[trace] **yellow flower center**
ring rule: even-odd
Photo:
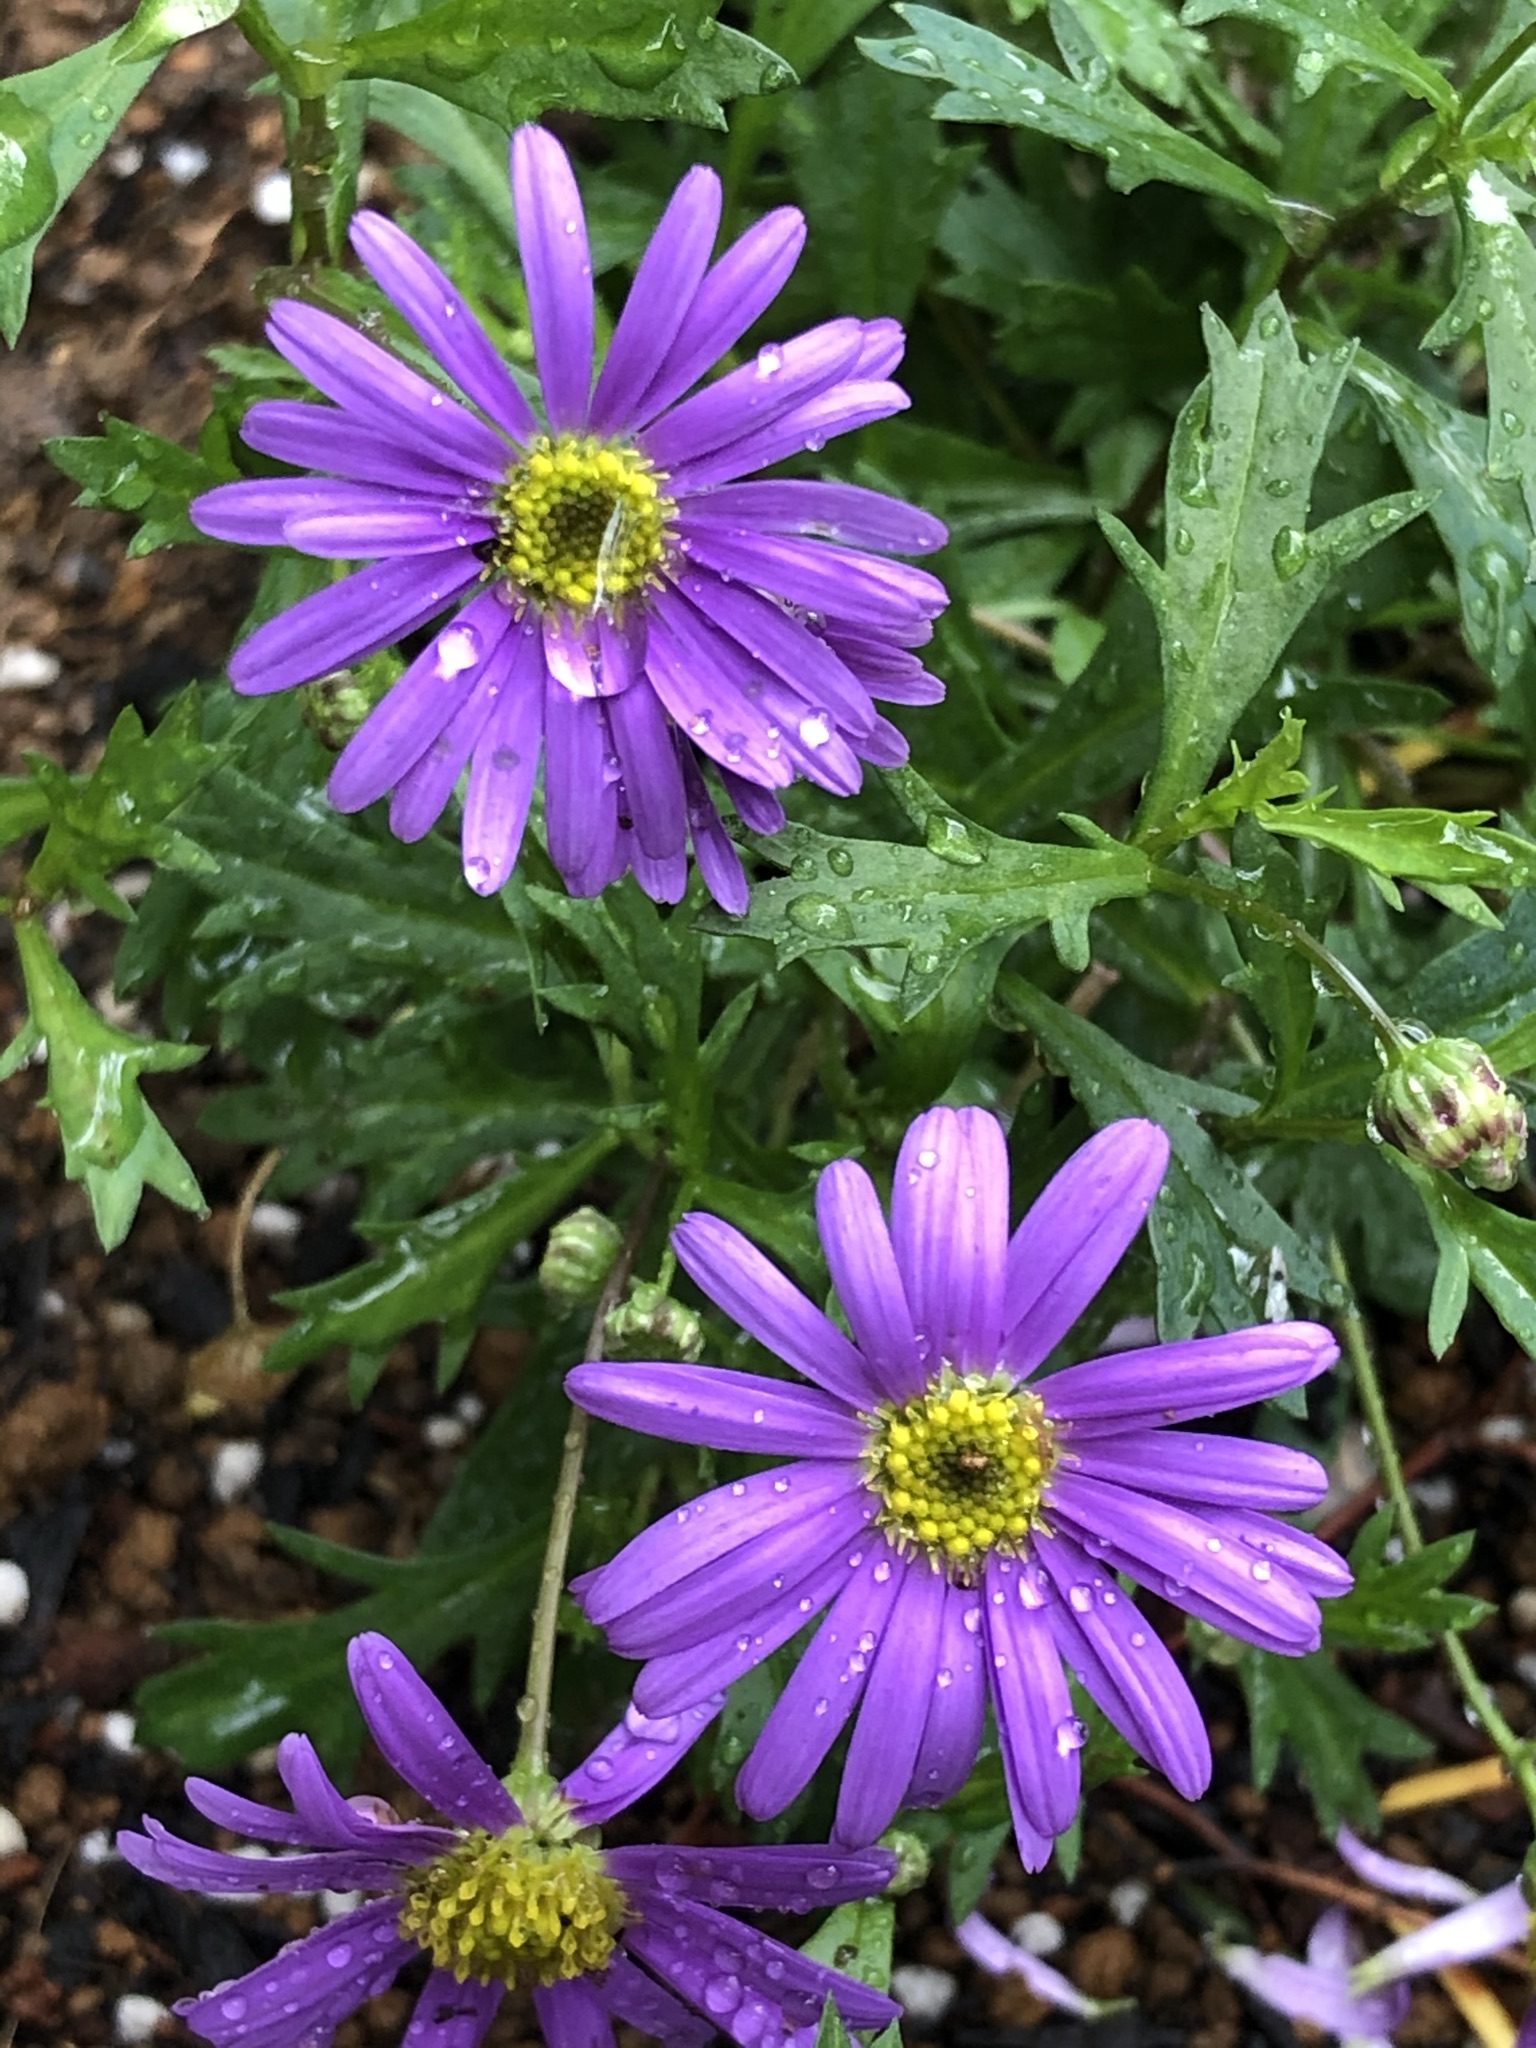
[[[399,1922],[401,1935],[418,1943],[438,1967],[451,1970],[459,1981],[502,1982],[517,1989],[544,1986],[605,1969],[627,1915],[626,1894],[605,1869],[600,1849],[572,1840],[549,1840],[521,1825],[496,1836],[483,1829],[471,1831],[449,1852],[413,1873]]]
[[[503,484],[494,500],[499,527],[491,558],[504,577],[543,607],[585,616],[601,609],[611,611],[657,578],[666,550],[676,503],[662,493],[665,480],[637,450],[607,443],[590,434],[539,435]]]
[[[1040,1518],[1041,1496],[1055,1459],[1052,1431],[1039,1396],[1016,1387],[1006,1375],[959,1374],[946,1365],[932,1387],[901,1406],[883,1406],[875,1412],[865,1459],[867,1481],[883,1503],[877,1521],[902,1553],[923,1552],[953,1579],[969,1581],[992,1549],[1018,1554]]]

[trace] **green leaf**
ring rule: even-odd
[[[1475,1532],[1467,1531],[1427,1545],[1419,1551],[1388,1562],[1386,1552],[1395,1519],[1392,1508],[1383,1505],[1365,1525],[1348,1556],[1355,1583],[1350,1592],[1323,1602],[1324,1641],[1335,1646],[1403,1652],[1429,1648],[1444,1633],[1469,1628],[1496,1610],[1481,1599],[1445,1591],[1445,1583],[1465,1566],[1475,1541]]]
[[[1134,85],[1171,105],[1182,106],[1188,96],[1191,73],[1205,52],[1206,39],[1178,21],[1163,0],[1073,0],[1072,14],[1103,58],[1118,72],[1124,73]]]
[[[1096,1128],[1124,1117],[1147,1117],[1164,1127],[1172,1148],[1169,1172],[1148,1220],[1158,1271],[1158,1325],[1165,1341],[1191,1336],[1205,1324],[1220,1330],[1233,1330],[1286,1315],[1289,1289],[1314,1301],[1337,1302],[1341,1290],[1320,1259],[1272,1207],[1245,1173],[1217,1147],[1196,1119],[1202,1112],[1242,1116],[1254,1107],[1247,1097],[1167,1072],[1136,1057],[1101,1029],[1058,1004],[1021,978],[1009,976],[999,986],[999,1010],[1008,1023],[1031,1031],[1042,1057],[1067,1075],[1076,1096]]]
[[[59,201],[56,176],[47,150],[52,128],[47,118],[12,92],[0,90],[0,250],[8,250],[40,233],[56,212]]]
[[[1454,884],[1510,890],[1529,885],[1536,876],[1536,844],[1487,826],[1491,811],[1453,812],[1413,807],[1354,810],[1327,805],[1321,797],[1283,806],[1261,800],[1255,814],[1269,831],[1303,839],[1339,853],[1378,874],[1422,884]]]
[[[793,824],[760,845],[764,857],[789,869],[788,877],[756,886],[746,916],[728,920],[714,912],[700,920],[703,930],[739,933],[771,942],[781,964],[828,948],[892,948],[906,958],[896,1000],[899,1017],[912,1017],[930,1003],[967,952],[1001,933],[1016,935],[1048,919],[1072,923],[1103,901],[1145,894],[1150,870],[1143,854],[1112,841],[1089,849],[1013,842],[968,823],[935,800],[926,822],[926,848],[835,838]]]
[[[43,445],[54,464],[82,487],[74,503],[139,513],[138,527],[127,549],[131,557],[177,542],[198,542],[206,539],[191,523],[186,509],[192,498],[238,474],[232,464],[219,465],[147,429],[107,415],[102,435],[52,438]]]
[[[934,119],[1006,124],[1028,128],[1103,158],[1111,188],[1125,193],[1159,179],[1227,200],[1244,211],[1280,222],[1284,214],[1261,181],[1146,108],[1117,78],[1077,79],[988,31],[920,5],[896,5],[913,34],[887,41],[860,40],[859,48],[878,65],[921,78],[943,80],[949,87],[933,108]]]
[[[615,1135],[604,1130],[552,1158],[532,1163],[517,1173],[403,1226],[358,1225],[360,1233],[381,1247],[376,1257],[334,1278],[278,1296],[280,1304],[295,1311],[295,1320],[269,1347],[265,1360],[271,1370],[299,1366],[338,1343],[378,1355],[411,1329],[426,1322],[441,1322],[449,1339],[472,1328],[475,1315],[498,1266],[514,1244],[538,1228],[583,1185],[594,1167],[618,1143]]]
[[[139,714],[130,707],[118,714],[97,767],[89,777],[72,776],[44,756],[29,756],[32,772],[47,807],[48,831],[27,876],[28,890],[40,897],[83,895],[110,915],[129,920],[133,912],[108,879],[131,859],[150,858],[162,866],[207,875],[216,870],[215,860],[167,821],[203,776],[214,752],[197,737],[197,698],[187,691],[152,733],[146,735]]]
[[[1370,1830],[1378,1816],[1375,1793],[1364,1762],[1366,1754],[1408,1761],[1429,1754],[1433,1746],[1403,1719],[1374,1704],[1322,1650],[1294,1658],[1248,1647],[1237,1668],[1249,1703],[1253,1781],[1261,1791],[1268,1788],[1277,1770],[1283,1745],[1289,1745],[1295,1764],[1312,1797],[1322,1831],[1331,1838],[1342,1821]]]
[[[894,1900],[878,1897],[844,1903],[831,1912],[818,1930],[801,1947],[801,1952],[814,1960],[835,1969],[878,1991],[887,1991],[890,1982],[895,1911]]]
[[[120,63],[160,57],[180,41],[218,26],[231,19],[239,9],[240,0],[142,0],[123,35],[115,60]]]
[[[1391,1150],[1385,1154],[1417,1187],[1442,1254],[1440,1314],[1432,1317],[1431,1343],[1438,1357],[1448,1348],[1464,1307],[1467,1278],[1474,1283],[1509,1332],[1527,1352],[1536,1351],[1536,1222],[1505,1210],[1462,1185],[1449,1174],[1417,1166]]]
[[[49,1086],[42,1100],[58,1119],[68,1178],[85,1183],[104,1249],[114,1250],[127,1234],[146,1182],[199,1216],[207,1211],[194,1175],[139,1090],[144,1073],[180,1070],[203,1057],[204,1047],[161,1042],[132,1034],[107,1023],[84,998],[34,918],[20,916],[13,925],[29,1010],[27,1022],[0,1059],[0,1080],[15,1072],[28,1056],[46,1046]]]
[[[1248,762],[1233,744],[1233,770],[1205,794],[1178,807],[1164,832],[1148,836],[1149,849],[1232,827],[1241,814],[1277,797],[1301,794],[1307,787],[1307,775],[1297,768],[1305,733],[1304,723],[1292,717],[1283,711],[1280,731]]]
[[[724,129],[723,102],[740,96],[775,91],[794,81],[789,65],[754,39],[714,21],[720,0],[586,0],[575,35],[570,0],[447,0],[392,26],[353,35],[342,47],[342,60],[350,77],[395,79],[417,85],[508,130],[556,105],[616,119],[674,119]]]
[[[1274,1065],[1271,1104],[1282,1104],[1301,1078],[1310,1047],[1317,1009],[1317,989],[1310,962],[1294,948],[1276,942],[1243,918],[1229,919],[1233,937],[1246,962],[1240,975],[1230,976],[1226,986],[1241,990],[1255,1006],[1269,1036]],[[1300,868],[1289,852],[1250,818],[1240,819],[1232,841],[1232,865],[1264,902],[1310,927],[1323,921],[1309,906]]]
[[[1353,353],[1349,345],[1304,363],[1290,321],[1277,295],[1260,305],[1246,341],[1240,344],[1211,310],[1203,314],[1211,372],[1179,413],[1170,450],[1165,501],[1166,560],[1160,566],[1119,520],[1101,514],[1104,532],[1152,605],[1161,638],[1165,707],[1160,754],[1145,796],[1139,828],[1143,835],[1165,828],[1173,812],[1202,789],[1232,728],[1335,573],[1417,516],[1428,501],[1419,493],[1401,493],[1353,508],[1308,533],[1307,518],[1323,440]]]
[[[1343,65],[1356,72],[1383,74],[1396,79],[1410,94],[1444,111],[1454,107],[1457,96],[1445,77],[1388,23],[1380,0],[1189,0],[1180,18],[1188,28],[1235,16],[1276,26],[1299,42],[1294,74],[1297,94],[1310,98],[1331,70]]]
[[[49,798],[42,785],[34,776],[0,778],[0,848],[29,836],[47,823],[50,815]]]

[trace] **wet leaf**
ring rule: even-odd
[[[1468,1188],[1450,1174],[1419,1167],[1393,1151],[1385,1155],[1417,1188],[1442,1255],[1430,1315],[1430,1342],[1437,1356],[1443,1355],[1454,1338],[1464,1312],[1469,1281],[1477,1286],[1504,1326],[1526,1351],[1536,1351],[1536,1222],[1510,1212]]]
[[[1389,1560],[1386,1554],[1395,1521],[1393,1509],[1383,1505],[1363,1527],[1348,1557],[1356,1581],[1350,1592],[1322,1603],[1325,1642],[1336,1646],[1398,1652],[1429,1648],[1442,1633],[1469,1628],[1496,1610],[1480,1598],[1445,1591],[1446,1582],[1465,1566],[1476,1538],[1471,1530],[1427,1545],[1421,1551]]]
[[[1380,875],[1421,884],[1454,884],[1510,890],[1527,886],[1536,878],[1536,844],[1487,825],[1493,813],[1486,811],[1454,813],[1428,808],[1345,809],[1315,798],[1284,805],[1260,800],[1254,814],[1269,831],[1303,839],[1341,854]]]
[[[801,1947],[802,1953],[877,1990],[886,1991],[890,1982],[895,1909],[893,1900],[881,1897],[844,1903],[832,1911],[817,1930]]]
[[[107,415],[102,435],[57,437],[43,443],[53,463],[82,487],[75,504],[138,513],[138,527],[127,548],[131,557],[177,542],[201,542],[204,538],[187,518],[189,500],[238,474],[232,464],[214,462],[146,429]]]
[[[1165,834],[1148,835],[1153,848],[1231,827],[1241,814],[1277,797],[1298,795],[1307,788],[1307,775],[1297,768],[1305,733],[1304,723],[1292,717],[1283,711],[1280,731],[1247,762],[1233,745],[1233,770],[1205,794],[1181,806],[1171,818]]]
[[[1368,1755],[1409,1761],[1429,1754],[1434,1746],[1407,1722],[1372,1702],[1323,1650],[1294,1658],[1248,1647],[1237,1667],[1250,1706],[1253,1782],[1262,1791],[1273,1782],[1283,1747],[1288,1746],[1294,1763],[1310,1793],[1323,1833],[1333,1837],[1341,1821],[1369,1831],[1378,1819],[1375,1793],[1364,1759]]]
[[[57,179],[47,150],[52,130],[46,117],[10,91],[0,91],[0,252],[39,234],[58,208]]]
[[[1296,90],[1304,98],[1314,93],[1331,71],[1342,66],[1356,72],[1394,77],[1411,95],[1445,111],[1455,105],[1456,94],[1447,79],[1392,26],[1378,0],[1189,0],[1180,19],[1189,28],[1219,19],[1236,17],[1270,24],[1298,42],[1294,74]]]

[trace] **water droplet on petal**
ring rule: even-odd
[[[1080,1750],[1088,1739],[1089,1732],[1087,1724],[1076,1716],[1069,1716],[1057,1723],[1054,1733],[1058,1755],[1064,1758]]]
[[[1070,1588],[1068,1597],[1070,1606],[1078,1613],[1086,1613],[1092,1610],[1093,1602],[1093,1590],[1087,1583],[1078,1582]]]
[[[351,1944],[347,1942],[339,1942],[326,1951],[326,1960],[329,1966],[338,1970],[346,1968],[352,1963],[353,1951]]]

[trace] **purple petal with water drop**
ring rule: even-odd
[[[914,1769],[928,1716],[929,1684],[938,1666],[947,1584],[941,1571],[919,1568],[902,1572],[897,1599],[880,1643],[870,1651],[872,1666],[862,1706],[848,1747],[834,1823],[832,1839],[840,1845],[861,1846],[875,1841],[894,1820]]]
[[[982,1624],[1010,1804],[1042,1836],[1058,1836],[1070,1826],[1077,1812],[1081,1779],[1079,1752],[1087,1733],[1076,1717],[1059,1653],[1032,1565],[992,1552],[987,1560],[981,1593]]]
[[[614,2032],[608,2010],[596,1985],[585,1975],[532,1989],[533,2003],[547,2048],[614,2048]]]
[[[424,837],[441,816],[494,710],[495,700],[481,665],[473,686],[443,730],[398,781],[392,795],[389,817],[391,833],[403,842],[412,843]]]
[[[729,1685],[791,1639],[838,1593],[850,1569],[847,1551],[841,1546],[802,1578],[788,1580],[783,1596],[766,1617],[759,1612],[746,1627],[735,1617],[728,1627],[685,1650],[659,1655],[649,1660],[635,1678],[634,1702],[647,1714],[662,1715]]]
[[[858,485],[797,479],[733,483],[688,501],[689,519],[723,525],[730,529],[823,538],[849,545],[900,554],[922,554],[941,548],[948,539],[948,528],[936,517],[895,497]]]
[[[485,507],[426,498],[416,499],[379,487],[333,482],[328,492],[356,494],[339,503],[334,495],[309,508],[296,508],[284,522],[283,540],[293,548],[319,558],[353,560],[425,554],[476,547],[495,537],[496,520]]]
[[[988,1695],[980,1612],[980,1597],[975,1589],[946,1583],[944,1612],[924,1730],[903,1803],[924,1808],[941,1804],[961,1791],[976,1760],[982,1736]]]
[[[731,915],[744,914],[750,901],[750,891],[741,857],[719,813],[690,748],[684,753],[682,763],[690,833],[700,875],[715,902]],[[724,778],[730,771],[720,770]]]
[[[889,558],[813,540],[752,533],[734,533],[701,521],[687,524],[692,560],[728,577],[792,603],[866,627],[881,627],[910,617],[929,618],[943,610],[948,601],[943,585],[926,570]]]
[[[194,499],[188,509],[198,530],[214,538],[239,544],[277,546],[286,544],[286,524],[295,514],[337,506],[339,493],[363,492],[371,502],[382,496],[393,506],[408,502],[399,491],[379,492],[375,487],[313,477],[259,479],[220,485]],[[439,511],[447,510],[442,499],[417,501]]]
[[[1332,1547],[1313,1535],[1267,1515],[1238,1508],[1221,1507],[1201,1510],[1201,1520],[1226,1543],[1248,1558],[1248,1573],[1262,1584],[1269,1579],[1271,1570],[1281,1571],[1317,1597],[1335,1597],[1349,1591],[1355,1580],[1348,1564]]]
[[[883,317],[865,322],[863,342],[855,373],[859,380],[888,378],[901,363],[905,352],[905,333],[900,323],[893,318]]]
[[[772,835],[783,829],[786,819],[784,808],[778,797],[726,769],[719,769],[720,780],[730,801],[744,825],[751,831],[765,835]]]
[[[142,1835],[122,1830],[115,1839],[118,1852],[140,1873],[183,1890],[216,1893],[262,1894],[272,1892],[367,1889],[376,1891],[389,1888],[413,1859],[409,1854],[368,1856],[351,1847],[308,1854],[256,1858],[203,1847],[180,1840],[152,1817],[144,1818]],[[439,1850],[453,1845],[454,1837],[440,1830]]]
[[[401,1776],[445,1815],[461,1825],[500,1831],[517,1824],[521,1817],[512,1797],[398,1647],[374,1631],[355,1636],[348,1648],[348,1669],[357,1699],[380,1750]]]
[[[673,588],[659,594],[648,625],[645,671],[659,699],[689,742],[716,762],[768,787],[784,787],[793,779],[793,771],[782,744],[782,734],[754,696],[761,697],[762,679],[747,655]]]
[[[671,493],[680,500],[724,482],[731,482],[802,452],[819,452],[829,439],[909,408],[910,400],[900,386],[886,381],[843,382],[756,432],[683,466],[668,479]]]
[[[583,873],[600,847],[601,808],[596,798],[604,783],[607,748],[603,714],[595,698],[576,697],[559,682],[551,679],[545,693],[545,822],[550,857],[568,880]]]
[[[1159,1344],[1085,1362],[1054,1373],[1041,1389],[1051,1418],[1069,1425],[1074,1448],[1093,1437],[1120,1435],[1136,1428],[1190,1420],[1268,1399],[1316,1377],[1336,1360],[1339,1347],[1329,1331],[1317,1324],[1294,1322],[1261,1326],[1210,1337]]]
[[[867,732],[875,716],[868,694],[825,641],[780,606],[753,591],[695,571],[681,571],[674,577],[677,586],[703,616],[735,645],[736,660],[762,666],[788,684],[808,708],[818,708],[853,736]]]
[[[927,1343],[930,1364],[943,1359],[963,1368],[990,1372],[996,1363],[1002,1308],[1002,1285],[1007,1236],[1009,1175],[1005,1142],[997,1119],[985,1110],[937,1108],[916,1117],[904,1136],[893,1177],[892,1238],[919,1340]]]
[[[867,1367],[887,1397],[900,1404],[922,1391],[926,1376],[901,1273],[878,1195],[867,1171],[853,1160],[830,1163],[819,1178],[816,1194],[818,1228],[835,1288]]]
[[[186,1780],[183,1788],[189,1801],[197,1811],[219,1826],[257,1841],[312,1848],[331,1845],[316,1843],[294,1813],[253,1801],[228,1791],[205,1779],[194,1776]]]
[[[738,1803],[755,1818],[765,1819],[783,1810],[807,1784],[857,1706],[867,1683],[871,1654],[881,1643],[907,1567],[896,1557],[882,1537],[872,1534],[862,1546],[863,1556],[810,1643],[770,1713],[735,1786]]]
[[[524,443],[540,431],[534,412],[467,301],[433,259],[397,225],[380,214],[366,210],[353,215],[348,238],[365,265],[459,388],[512,437]]]
[[[708,2048],[717,2036],[714,2025],[693,2012],[646,1971],[641,1969],[620,1946],[614,1950],[603,1977],[601,1994],[610,2013],[671,2048]]]
[[[498,2010],[506,1991],[500,1982],[487,1984],[471,1978],[460,1983],[449,1970],[435,1969],[428,1975],[403,2037],[401,2048],[478,2048]]]
[[[604,1368],[588,1365],[574,1368],[566,1380],[573,1397],[591,1412],[648,1434],[730,1450],[816,1459],[858,1459],[866,1447],[869,1431],[843,1404],[819,1389],[712,1366],[656,1362],[640,1368],[620,1367],[623,1378],[618,1388],[601,1377]]]
[[[471,887],[484,896],[504,886],[515,864],[523,837],[542,748],[546,670],[537,619],[530,611],[516,624],[487,663],[484,683],[497,691],[496,703],[474,751],[462,825],[463,870]]]
[[[599,434],[625,432],[643,392],[656,376],[682,326],[706,272],[720,220],[722,193],[719,177],[708,167],[696,165],[681,179],[643,255],[598,377],[590,411],[591,428]]]
[[[666,1716],[647,1716],[631,1703],[617,1727],[600,1742],[586,1760],[564,1779],[560,1790],[576,1810],[581,1825],[598,1825],[627,1808],[667,1775],[724,1706],[724,1693],[719,1692]]]
[[[783,343],[765,345],[751,361],[721,377],[666,412],[640,435],[641,449],[666,473],[764,427],[844,378],[858,354],[863,333],[859,321],[846,317],[826,322]]]
[[[680,902],[687,889],[687,854],[685,846],[666,856],[652,857],[639,843],[632,824],[620,819],[621,849],[624,859],[642,889],[656,902],[671,905]]]
[[[530,123],[515,131],[512,147],[512,181],[519,249],[523,266],[540,380],[550,425],[557,433],[585,426],[592,373],[593,319],[592,269],[581,200],[567,154],[551,133]]]
[[[716,1908],[743,1907],[755,1910],[791,1911],[808,1893],[818,1908],[878,1895],[896,1874],[897,1860],[890,1851],[876,1848],[830,1850],[820,1845],[787,1844],[710,1847],[670,1844],[623,1847],[608,1851],[605,1860],[610,1873],[632,1893],[644,1889],[670,1897],[682,1895]]]
[[[296,2040],[328,2040],[336,2027],[369,1998],[387,1988],[418,1948],[395,1932],[400,1912],[399,1897],[392,1896],[366,1903],[335,1922],[283,1948],[274,1958],[235,1980],[194,1999],[178,2002],[175,2010],[189,2027],[218,2048],[292,2048]]]
[[[227,668],[232,683],[242,694],[269,694],[310,680],[377,652],[430,621],[481,575],[481,563],[465,550],[384,561],[361,569],[309,596],[257,628],[234,652]]]
[[[1313,1457],[1292,1447],[1222,1436],[1164,1429],[1090,1438],[1081,1448],[1081,1467],[1092,1476],[1161,1497],[1196,1504],[1295,1512],[1316,1505],[1327,1491],[1327,1470]]]
[[[636,835],[644,851],[659,859],[684,851],[688,835],[687,802],[673,726],[652,690],[641,686],[604,699],[608,724],[623,768],[624,784]]]
[[[484,480],[456,468],[449,459],[429,460],[388,433],[372,430],[350,412],[307,401],[265,400],[252,405],[240,427],[241,438],[255,450],[306,469],[329,473],[336,478],[397,489],[406,493],[458,498],[470,487],[483,492]],[[200,524],[201,498],[193,500],[189,510],[194,524]]]

